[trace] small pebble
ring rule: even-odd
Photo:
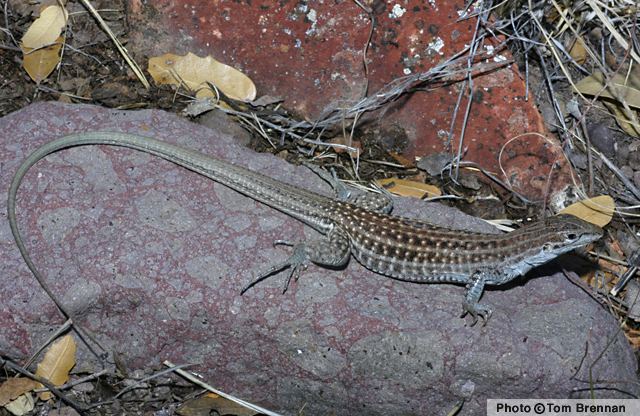
[[[626,177],[630,179],[634,177],[634,171],[629,165],[625,165],[621,167],[620,170]]]
[[[606,125],[599,123],[588,126],[588,132],[590,140],[592,145],[606,156],[611,158],[615,152],[615,139],[611,130]]]
[[[616,157],[617,165],[619,166],[626,165],[629,160],[629,146],[627,143],[621,142],[617,143],[616,150],[615,155],[616,153]]]
[[[633,175],[633,183],[634,183],[636,187],[640,188],[640,171],[635,171]]]
[[[629,156],[628,165],[632,167],[632,168],[636,170],[640,170],[640,152],[638,148],[640,144],[638,141],[633,141],[629,146],[629,150],[628,154]]]

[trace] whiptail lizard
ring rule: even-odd
[[[490,308],[478,302],[486,285],[501,285],[560,255],[599,239],[602,235],[601,229],[580,219],[566,215],[551,217],[506,234],[488,234],[449,229],[421,221],[390,215],[391,205],[390,198],[378,194],[368,193],[353,197],[340,185],[332,184],[338,197],[332,198],[290,185],[198,152],[146,137],[110,132],[92,132],[66,136],[46,144],[34,151],[19,167],[12,181],[8,196],[8,215],[10,226],[18,247],[31,272],[50,295],[43,278],[28,254],[17,226],[15,207],[18,188],[27,171],[42,158],[61,149],[81,145],[111,145],[127,147],[155,155],[212,179],[249,197],[281,211],[309,225],[325,235],[325,239],[296,244],[288,260],[269,269],[247,287],[280,270],[291,267],[286,285],[310,261],[318,265],[335,268],[345,266],[352,255],[367,268],[375,272],[402,280],[423,283],[450,283],[466,285],[466,296],[463,303],[463,315],[470,313],[476,322],[479,316],[486,322],[491,313]],[[325,180],[332,179],[320,172]]]

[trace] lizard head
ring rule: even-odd
[[[603,231],[600,227],[571,215],[565,214],[555,216],[547,218],[542,222],[538,224],[540,234],[543,236],[542,243],[536,253],[532,253],[527,262],[532,268],[543,264],[563,254],[602,238]]]
[[[494,284],[503,284],[518,276],[524,275],[530,270],[554,259],[563,254],[602,238],[603,231],[600,227],[570,215],[562,214],[542,220],[505,235],[514,238],[519,239],[525,236],[534,243],[525,249],[520,261],[514,264],[507,264],[503,267],[505,272],[503,277],[489,283]]]
[[[550,251],[558,255],[588,244],[601,238],[603,234],[603,230],[600,227],[571,215],[565,214],[561,214],[556,216],[547,218],[544,224],[548,227],[547,231],[549,236],[548,242],[542,246],[542,251]]]

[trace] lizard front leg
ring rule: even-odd
[[[276,273],[287,268],[291,268],[284,286],[283,293],[286,291],[292,278],[298,280],[301,270],[307,267],[308,263],[312,262],[321,266],[333,268],[339,268],[345,266],[349,259],[351,253],[349,237],[343,230],[338,227],[334,227],[327,235],[327,239],[321,239],[294,244],[279,240],[274,243],[276,245],[289,245],[294,247],[293,252],[288,259],[271,267],[263,272],[242,289],[241,294],[259,282]]]
[[[474,326],[477,322],[479,316],[485,326],[492,313],[492,311],[488,306],[478,303],[481,297],[488,277],[488,272],[484,271],[476,271],[470,277],[466,287],[466,292],[465,299],[463,302],[463,312],[461,316],[462,318],[468,313],[472,316],[473,320],[470,326]]]

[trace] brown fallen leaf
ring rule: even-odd
[[[619,99],[612,93],[611,88],[615,88],[621,100],[625,100],[630,107],[640,109],[640,75],[637,71],[630,73],[628,77],[623,74],[618,73],[613,76],[608,84],[607,88],[603,88],[606,81],[602,73],[598,71],[594,71],[592,75],[585,77],[576,84],[577,89],[583,94],[588,95],[598,95],[602,98],[606,98],[615,100]]]
[[[415,162],[412,161],[406,157],[401,154],[396,152],[390,151],[389,154],[400,164],[407,168],[410,168],[415,166]]]
[[[27,31],[23,36],[20,43],[25,47],[35,49],[52,44],[58,39],[67,23],[68,14],[65,8],[58,5],[53,5],[47,7],[41,11],[40,16],[31,25]]]
[[[584,64],[588,56],[584,42],[582,38],[578,37],[573,44],[569,52],[570,56],[580,65]]]
[[[48,380],[54,385],[57,386],[64,384],[68,379],[70,370],[75,364],[75,357],[77,346],[75,341],[71,335],[66,335],[52,344],[47,351],[38,366],[35,374]],[[42,400],[48,400],[53,396],[49,391],[40,393],[39,398]],[[39,387],[43,387],[41,384]]]
[[[615,208],[615,202],[609,195],[602,195],[590,199],[579,201],[567,207],[560,211],[561,214],[570,214],[596,225],[603,227],[611,221]]]
[[[62,37],[59,37],[57,43],[38,49],[34,49],[23,46],[21,48],[23,52],[23,67],[32,80],[38,83],[45,79],[53,72],[60,61],[61,54],[60,53],[63,43]]]
[[[176,412],[179,416],[207,416],[213,414],[245,416],[252,416],[257,414],[256,412],[222,397],[214,393],[208,393],[197,398],[192,399],[185,402],[181,406]]]
[[[376,180],[376,184],[395,194],[403,196],[418,198],[431,197],[443,195],[442,194],[441,190],[436,186],[410,180],[395,178],[388,178],[384,179]]]
[[[156,83],[183,86],[196,93],[196,98],[214,97],[215,93],[208,87],[207,82],[214,85],[230,98],[245,102],[253,101],[256,97],[256,87],[250,78],[238,70],[216,60],[212,56],[200,57],[192,53],[188,53],[183,56],[168,53],[163,55],[149,59],[148,71]]]
[[[14,400],[21,395],[34,389],[40,385],[36,381],[26,378],[19,377],[21,378],[10,378],[0,385],[0,406],[4,406],[11,401]]]
[[[21,416],[26,415],[31,413],[35,406],[35,401],[30,393],[26,393],[19,396],[14,400],[8,403],[3,407],[14,416]]]
[[[47,77],[56,67],[60,61],[60,52],[63,44],[62,31],[65,27],[68,19],[68,14],[65,8],[58,5],[52,5],[43,9],[40,15],[31,25],[22,38],[20,46],[23,53],[23,66],[28,75],[38,84]]]
[[[604,101],[603,104],[607,107],[614,118],[619,127],[625,131],[629,135],[633,137],[640,138],[640,125],[636,124],[626,116],[623,106],[617,102],[612,102]]]

